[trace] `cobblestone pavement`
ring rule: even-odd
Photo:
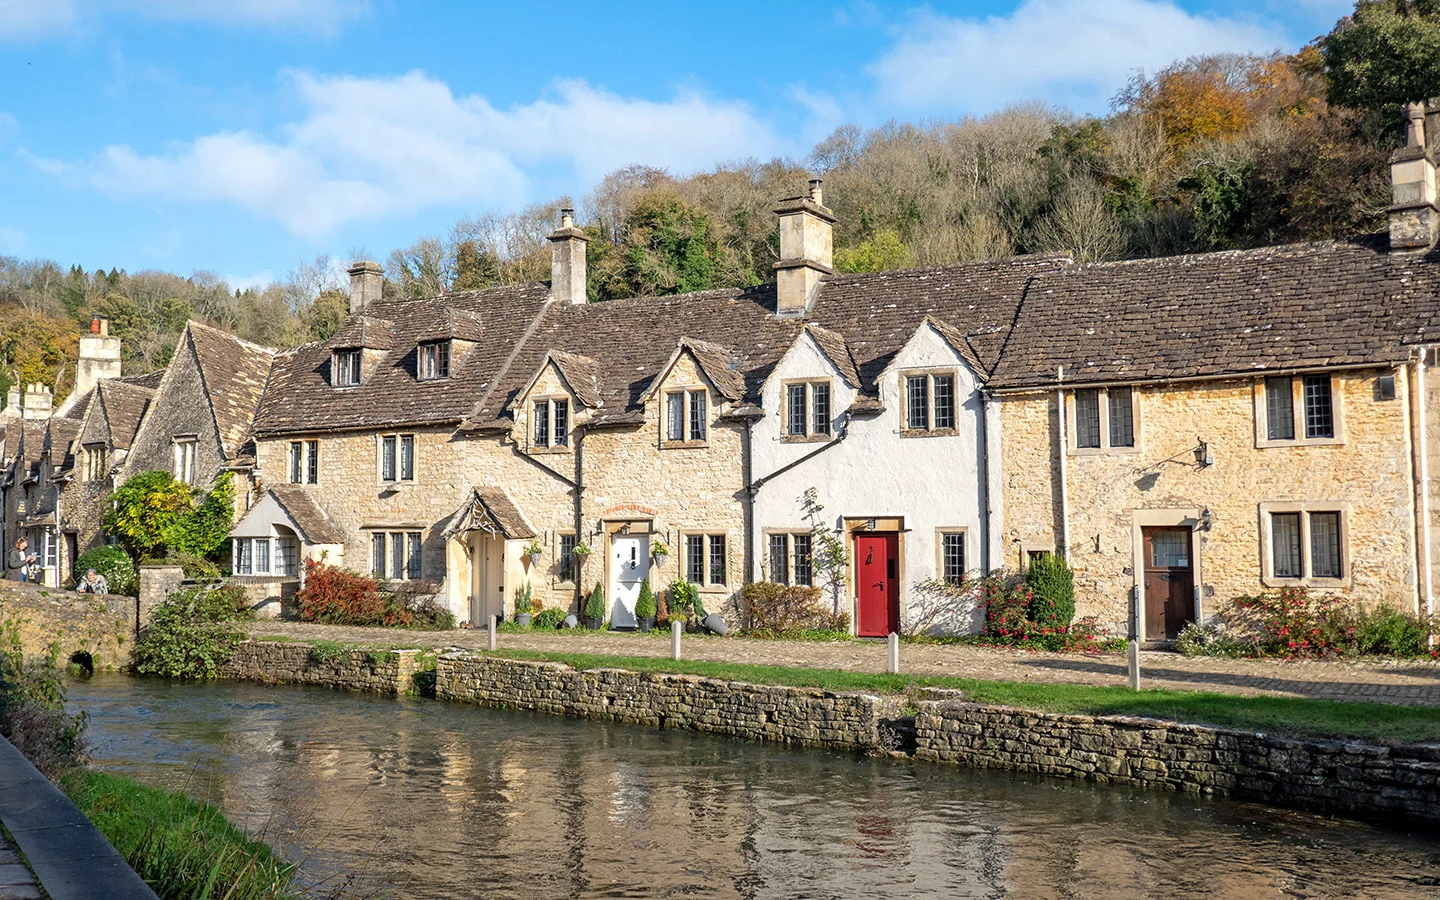
[[[1440,707],[1440,665],[1433,662],[1334,662],[1192,658],[1166,652],[1144,652],[1141,664],[1143,686],[1252,695],[1265,694]],[[970,646],[906,645],[901,648],[901,671],[917,675],[948,676],[1019,682],[1125,685],[1126,668],[1123,656],[1034,653]],[[685,635],[682,652],[685,659],[874,672],[885,672],[886,648],[884,642],[863,640],[826,643]],[[426,632],[271,621],[254,622],[250,630],[255,637],[276,636],[296,640],[328,640],[377,646],[485,648],[486,632],[474,630]],[[669,657],[669,633],[645,635],[621,633],[592,634],[566,633],[499,634],[500,648],[621,655]]]
[[[0,833],[0,900],[38,900],[45,896],[41,891],[34,875],[22,861],[17,851],[8,838]]]

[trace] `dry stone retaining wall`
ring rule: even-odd
[[[634,672],[614,669],[579,671],[565,664],[479,657],[467,654],[447,654],[438,659],[435,694],[442,699],[655,726],[802,745],[872,751],[882,746],[881,721],[899,713],[899,698],[791,687],[764,686],[684,675]]]
[[[1303,740],[1140,718],[1049,714],[953,701],[922,701],[916,721],[918,757],[929,761],[1067,777],[1178,792],[1204,793],[1289,807],[1370,818],[1385,818],[1440,823],[1440,745],[1386,746],[1344,741]]]
[[[396,695],[407,693],[412,684],[412,676],[420,669],[421,650],[382,650],[342,649],[334,653],[318,652],[308,644],[248,641],[240,644],[219,672],[222,678],[270,683],[321,685],[350,690]]]

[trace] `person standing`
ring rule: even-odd
[[[28,581],[31,567],[37,559],[36,555],[28,552],[28,540],[22,536],[17,539],[15,545],[8,553],[6,559],[6,578],[18,578],[21,582]]]

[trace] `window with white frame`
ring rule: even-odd
[[[1081,388],[1072,392],[1068,406],[1071,451],[1134,451],[1137,445],[1138,413],[1134,389],[1128,386],[1113,386],[1105,388]]]
[[[807,532],[774,533],[768,534],[767,543],[769,580],[775,583],[814,586],[813,533]]]
[[[827,437],[832,433],[831,386],[829,380],[823,381],[788,383],[785,387],[785,437],[793,439],[819,437]]]
[[[302,440],[289,442],[289,482],[296,484],[318,484],[318,440]]]
[[[414,434],[393,434],[379,436],[379,460],[380,480],[387,483],[415,481],[416,459],[416,443]]]
[[[942,530],[938,533],[939,565],[940,579],[947,585],[959,586],[963,583],[966,573],[965,530]]]
[[[707,440],[708,428],[708,392],[704,389],[667,392],[665,396],[665,442],[703,442]]]
[[[40,561],[43,568],[52,569],[58,568],[59,550],[59,535],[47,528],[42,534]]]
[[[723,534],[688,534],[685,539],[685,570],[687,580],[699,586],[725,586],[728,580],[727,537]]]
[[[353,386],[361,384],[362,358],[362,350],[357,348],[340,350],[335,351],[332,358],[332,383],[336,386]]]
[[[1261,446],[1301,443],[1334,443],[1339,437],[1339,420],[1332,375],[1325,373],[1316,373],[1299,376],[1274,376],[1263,379],[1263,393],[1256,392],[1257,431]]]
[[[425,380],[445,379],[450,376],[451,345],[449,340],[423,343],[418,346],[418,374],[420,379]]]
[[[568,398],[540,398],[532,402],[532,446],[539,448],[554,448],[568,446],[570,429],[570,411]]]
[[[293,536],[282,535],[273,537],[249,537],[232,539],[232,573],[236,575],[254,576],[259,575],[282,576],[293,576],[298,573],[299,561],[299,541]]]
[[[103,480],[107,474],[107,454],[105,446],[97,443],[85,445],[83,449],[82,477],[84,481],[94,482]]]
[[[902,378],[904,397],[904,433],[914,436],[930,433],[952,433],[956,427],[957,408],[956,379],[953,372],[927,373],[905,374]]]
[[[422,537],[419,532],[397,531],[372,531],[371,536],[371,571],[373,575],[394,580],[414,580],[422,577]]]
[[[1295,504],[1271,503],[1261,505],[1266,534],[1267,553],[1266,578],[1275,583],[1341,580],[1345,578],[1346,546],[1345,515],[1342,509],[1326,508],[1326,504]]]
[[[194,437],[174,438],[173,445],[173,474],[176,480],[192,485],[195,481],[195,461],[198,440]]]

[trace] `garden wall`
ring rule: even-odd
[[[900,699],[853,693],[837,693],[807,688],[764,686],[684,675],[633,672],[613,669],[580,671],[561,663],[523,661],[456,653],[439,657],[436,676],[436,696],[440,699],[655,726],[800,745],[873,751],[882,746],[881,720],[900,715]]]
[[[240,644],[232,656],[220,669],[220,678],[254,681],[272,684],[314,684],[355,691],[402,695],[411,690],[413,674],[419,670],[421,650],[373,650],[312,648],[309,644],[247,641]]]
[[[5,627],[7,646],[11,634],[18,640],[25,658],[46,656],[53,645],[58,647],[60,665],[65,665],[76,653],[89,653],[95,669],[116,669],[128,665],[135,632],[135,598],[112,595],[81,595],[71,591],[0,579],[0,622]]]
[[[1345,741],[1300,740],[1142,718],[1047,714],[1012,708],[972,704],[956,700],[921,701],[916,719],[917,757],[934,762],[1067,777],[1170,791],[1212,794],[1280,806],[1367,818],[1440,823],[1440,745],[1387,746]]]

